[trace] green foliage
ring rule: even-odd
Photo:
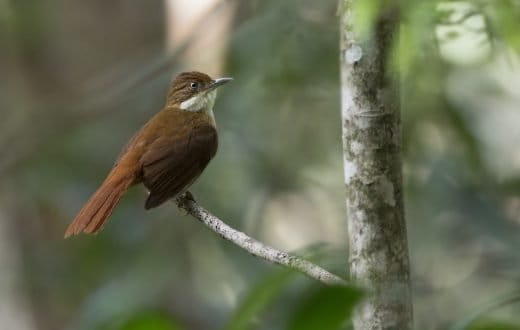
[[[280,296],[290,280],[297,274],[295,271],[284,269],[279,269],[261,280],[258,284],[253,287],[235,310],[226,328],[229,330],[244,330],[254,328],[254,324],[260,316],[263,310],[279,296]]]
[[[274,326],[269,322],[273,317],[268,312],[287,306],[287,293],[292,291],[291,298],[299,302],[311,299],[319,299],[319,297],[310,297],[314,294],[318,294],[322,287],[316,288],[314,283],[305,278],[306,282],[300,283],[296,282],[297,278],[303,276],[294,270],[282,268],[276,268],[274,271],[266,275],[255,285],[248,292],[235,309],[225,329],[230,330],[262,329]],[[293,253],[313,262],[320,264],[326,260],[325,256],[329,257],[334,253],[325,244],[315,244],[293,252]],[[340,295],[347,300],[351,298],[344,295],[348,293],[342,292],[342,286],[338,290],[334,289]],[[301,289],[295,292],[294,287],[297,287]],[[337,317],[331,313],[330,317]],[[312,285],[309,291],[308,284]],[[328,295],[327,291],[323,294]],[[342,311],[338,311],[340,315]],[[333,294],[330,297],[334,298]],[[308,288],[303,290],[301,288]]]
[[[501,0],[493,3],[493,6],[488,7],[493,10],[489,14],[494,16],[489,16],[489,19],[491,26],[490,32],[496,32],[495,37],[499,38],[518,52],[520,52],[520,34],[517,32],[520,31],[520,5],[518,1],[508,0]]]
[[[332,287],[320,286],[312,290],[308,296],[303,298],[301,303],[296,310],[289,325],[289,330],[335,330],[342,329],[345,322],[350,316],[353,308],[363,295],[360,290],[355,288],[342,286]]]

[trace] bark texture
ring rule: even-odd
[[[340,51],[343,141],[343,147],[349,239],[349,258],[351,278],[369,291],[366,301],[356,311],[353,321],[356,330],[380,329],[393,329],[404,330],[412,328],[412,311],[409,272],[409,261],[402,191],[400,125],[400,110],[398,78],[390,73],[389,55],[396,39],[399,25],[399,11],[397,6],[388,5],[378,14],[371,32],[361,40],[353,28],[354,2],[363,0],[340,0],[339,12],[340,18]]]
[[[244,233],[237,230],[231,227],[202,207],[195,201],[191,193],[188,192],[175,199],[175,202],[179,208],[185,211],[223,238],[231,242],[245,250],[251,254],[273,263],[290,268],[299,272],[326,285],[343,285],[348,284],[344,280],[313,263],[293,255],[280,251],[250,237]]]

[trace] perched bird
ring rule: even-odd
[[[141,183],[149,190],[149,195],[145,203],[145,209],[154,208],[186,191],[191,184],[197,179],[217,151],[218,139],[213,110],[218,87],[232,80],[232,78],[213,79],[204,73],[196,72],[185,72],[178,75],[171,84],[164,108],[147,122],[131,139],[123,149],[111,171],[101,185],[79,212],[76,217],[66,230],[65,238],[82,232],[90,234],[100,230],[111,214],[123,195],[131,186]]]

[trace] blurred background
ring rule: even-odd
[[[313,288],[312,281],[257,259],[227,242],[167,204],[146,213],[143,208],[146,192],[142,187],[133,188],[122,201],[104,230],[99,235],[62,240],[64,229],[105,176],[126,140],[150,117],[162,107],[169,81],[180,71],[194,70],[236,78],[233,83],[220,90],[215,109],[220,136],[219,152],[192,190],[198,201],[229,224],[274,247],[301,254],[311,253],[315,262],[345,278],[348,273],[339,98],[337,1],[331,0],[198,0],[90,0],[0,0],[0,328],[17,330],[86,329],[285,329],[300,302]],[[473,329],[520,329],[520,268],[520,59],[520,2],[512,0],[438,1],[402,1],[402,33],[392,59],[402,78],[402,98],[405,198],[412,269],[416,329],[446,329],[474,318]],[[357,1],[356,27],[368,34],[381,4],[378,0]]]

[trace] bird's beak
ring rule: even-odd
[[[218,78],[214,80],[213,81],[208,87],[207,90],[212,90],[229,82],[233,80],[233,78],[229,77],[224,77],[222,78]]]

